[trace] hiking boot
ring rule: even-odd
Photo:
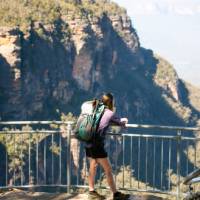
[[[88,196],[88,200],[102,200],[107,199],[102,195],[101,195],[95,191],[89,191]]]
[[[129,194],[125,194],[120,192],[116,192],[113,196],[113,200],[129,200],[130,196]]]

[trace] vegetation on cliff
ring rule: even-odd
[[[154,78],[155,83],[162,88],[162,96],[173,109],[177,114],[180,118],[181,118],[187,123],[189,123],[192,112],[191,108],[188,107],[188,105],[184,105],[181,98],[182,95],[180,89],[180,81],[178,76],[172,64],[171,65],[168,61],[161,57],[157,55],[156,56],[157,58],[159,62],[158,61],[156,72]]]
[[[76,17],[85,18],[94,16],[99,17],[103,15],[103,14],[116,15],[120,13],[126,13],[125,9],[121,8],[115,3],[108,0],[98,0],[94,1],[88,0],[77,1],[65,0],[5,0],[0,2],[0,26],[9,26],[11,27],[16,26],[20,26],[22,30],[28,28],[33,21],[37,21],[45,24],[52,23],[63,16],[69,15],[73,19],[76,15]]]

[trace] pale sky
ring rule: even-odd
[[[167,59],[174,67],[178,73],[179,77],[199,87],[200,87],[200,18],[200,0],[112,0],[117,3],[121,6],[127,9],[128,15],[131,17],[133,26],[136,30],[139,36],[141,44],[143,47],[151,49],[158,54],[163,57]]]

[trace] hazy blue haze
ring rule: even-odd
[[[156,53],[167,59],[174,67],[178,73],[179,77],[195,85],[200,87],[200,16],[200,0],[113,0],[127,9],[129,15],[132,19],[133,25],[136,29],[140,38],[141,45],[147,48],[153,49]]]

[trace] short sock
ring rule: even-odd
[[[114,193],[114,197],[116,197],[121,193],[117,191],[117,192]]]

